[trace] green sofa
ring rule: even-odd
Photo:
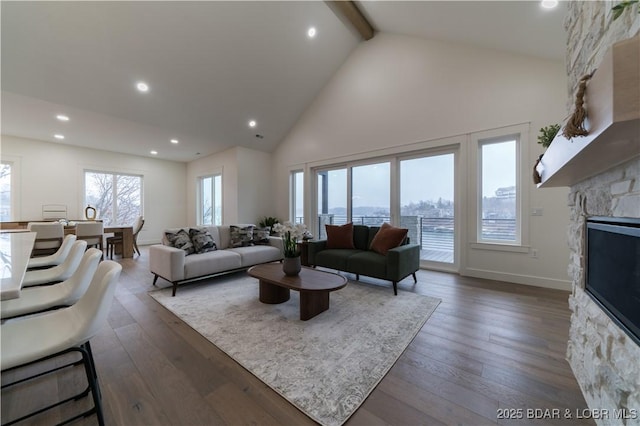
[[[417,283],[415,272],[419,269],[420,257],[420,246],[416,244],[404,244],[389,250],[385,256],[369,249],[373,238],[380,228],[361,225],[353,225],[353,240],[355,249],[327,249],[327,240],[310,241],[308,247],[308,263],[314,267],[319,266],[355,274],[357,279],[362,275],[392,281],[394,292],[397,296],[397,283],[411,274]]]

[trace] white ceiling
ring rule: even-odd
[[[271,152],[361,40],[323,1],[288,2],[151,2],[1,2],[2,134],[54,142],[53,133],[65,134],[64,143],[144,156],[157,149],[159,158],[185,162],[238,145]],[[384,2],[357,2],[376,30],[463,43],[562,60],[565,47],[563,21],[566,5],[552,11],[541,10],[538,1],[462,1]],[[152,88],[146,95],[135,91],[135,82],[145,80]],[[319,32],[315,40],[305,37],[309,26],[315,26]],[[62,112],[72,119],[64,124],[54,118]],[[259,123],[253,130],[246,125],[251,118]],[[181,140],[177,146],[169,142],[173,137]]]

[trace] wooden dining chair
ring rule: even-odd
[[[106,243],[107,241],[107,253],[112,260],[113,258],[114,251],[116,246],[122,246],[123,242],[123,238],[122,235],[115,235],[112,237],[108,237]],[[140,256],[140,252],[137,243],[137,237],[143,226],[145,221],[143,217],[139,216],[133,226],[133,247],[135,252]]]

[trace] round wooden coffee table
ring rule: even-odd
[[[344,288],[347,284],[347,278],[337,274],[304,267],[297,276],[288,276],[283,273],[281,263],[271,263],[254,266],[247,271],[249,275],[258,279],[260,288],[259,293],[259,299],[262,303],[273,304],[285,303],[290,297],[290,290],[300,291],[300,320],[305,321],[329,309],[329,292]]]

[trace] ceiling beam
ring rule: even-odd
[[[373,27],[367,19],[358,8],[353,1],[335,0],[327,0],[326,3],[343,18],[359,33],[364,40],[369,40],[373,37],[375,32]]]

